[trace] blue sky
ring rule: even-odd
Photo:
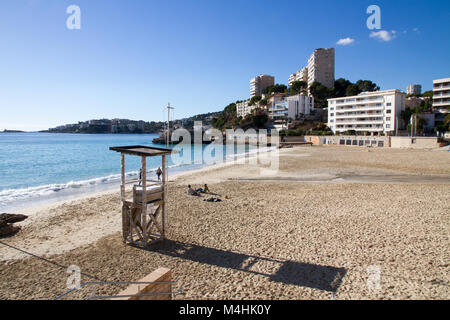
[[[175,108],[175,119],[200,113],[220,110],[230,102],[249,97],[249,79],[261,73],[274,75],[277,83],[286,83],[289,75],[305,65],[309,56],[316,47],[336,47],[336,78],[343,77],[350,80],[369,79],[377,83],[383,89],[397,88],[403,90],[411,83],[421,83],[425,91],[432,88],[432,79],[450,77],[450,2],[446,0],[422,1],[345,1],[185,0],[181,1],[109,0],[1,0],[0,8],[0,129],[36,130],[96,118],[123,118],[160,121],[164,119],[163,109],[169,101]],[[381,23],[384,39],[370,36],[372,31],[366,27],[366,8],[374,3],[381,8]],[[81,30],[70,30],[66,28],[67,7],[74,4],[81,8]],[[337,45],[338,40],[348,38],[355,41],[347,45]]]

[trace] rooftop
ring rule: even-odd
[[[338,100],[354,98],[363,96],[380,95],[389,94],[400,93],[398,94],[402,93],[400,90],[396,89],[391,89],[389,90],[374,91],[368,92],[363,92],[358,95],[354,96],[347,96],[343,97],[335,98],[328,99],[328,101]]]
[[[137,145],[135,146],[125,146],[111,147],[109,148],[110,150],[119,152],[125,154],[140,156],[158,156],[166,154],[169,154],[173,152],[177,152],[170,149],[152,147]]]
[[[442,78],[444,79],[439,79],[433,80],[433,83],[437,83],[450,82],[450,78]]]

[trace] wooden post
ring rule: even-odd
[[[142,186],[143,184],[142,193],[142,197],[141,218],[141,224],[143,236],[144,243],[147,244],[148,240],[147,229],[146,231],[147,221],[146,217],[147,211],[147,199],[146,186],[147,182],[146,177],[146,157],[142,156],[141,160],[142,174]]]
[[[121,182],[122,180],[121,189],[121,201],[124,201],[125,197],[125,182],[126,184],[125,177],[125,157],[124,153],[121,153]]]
[[[162,217],[162,232],[161,236],[164,240],[165,236],[165,212],[166,192],[166,181],[167,177],[166,166],[166,157],[163,153],[162,158],[162,164],[163,170],[162,168],[163,174],[163,182],[162,180],[163,186],[163,193],[162,212],[161,211]]]

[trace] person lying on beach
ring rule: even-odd
[[[191,185],[188,185],[188,194],[194,196],[200,196],[199,192],[193,189],[192,189]]]

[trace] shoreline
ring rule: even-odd
[[[65,201],[39,211],[20,224],[23,228],[17,235],[1,240],[0,251],[0,271],[4,290],[0,291],[0,299],[50,299],[66,292],[67,271],[20,252],[15,247],[66,266],[78,265],[82,271],[105,281],[137,281],[159,267],[170,268],[182,291],[176,299],[329,299],[331,291],[337,299],[449,299],[450,268],[448,258],[450,218],[447,213],[450,207],[450,153],[402,150],[370,150],[335,147],[299,147],[280,151],[280,168],[277,174],[268,178],[261,176],[257,166],[247,163],[224,163],[169,176],[166,221],[167,240],[149,250],[142,250],[123,244],[121,233],[121,208],[119,188],[73,201]],[[203,201],[209,196],[193,197],[186,193],[186,184],[199,185],[207,183],[211,191],[219,195],[223,202],[213,203]],[[367,290],[366,269],[374,265],[380,268],[383,280],[379,291]],[[98,292],[107,295],[117,294],[121,289],[113,286],[103,286]],[[90,296],[89,290],[80,291],[66,298],[79,300]],[[329,287],[339,270],[340,282]],[[82,282],[90,280],[83,276]]]
[[[30,204],[23,207],[19,207],[15,212],[16,213],[28,215],[32,215],[39,211],[52,209],[65,203],[85,200],[90,198],[114,194],[115,192],[120,193],[120,182],[114,182],[109,186],[105,185],[103,186],[104,190],[99,191],[87,190],[78,194],[69,195],[71,194],[62,196],[62,199],[58,199],[58,195],[54,198],[44,199],[41,204],[39,199],[29,200]],[[248,159],[253,159],[260,154],[270,152],[270,150],[264,150],[257,153],[247,153],[235,155],[239,158],[236,160],[232,160],[224,161],[221,163],[209,165],[203,163],[200,168],[195,168],[170,174],[170,168],[168,173],[169,177],[168,184],[175,183],[179,179],[192,174],[206,173],[212,171],[234,165],[238,161],[243,158]],[[130,187],[127,187],[127,191],[130,191]],[[97,177],[92,179],[98,179]],[[148,171],[152,172],[153,170]]]

